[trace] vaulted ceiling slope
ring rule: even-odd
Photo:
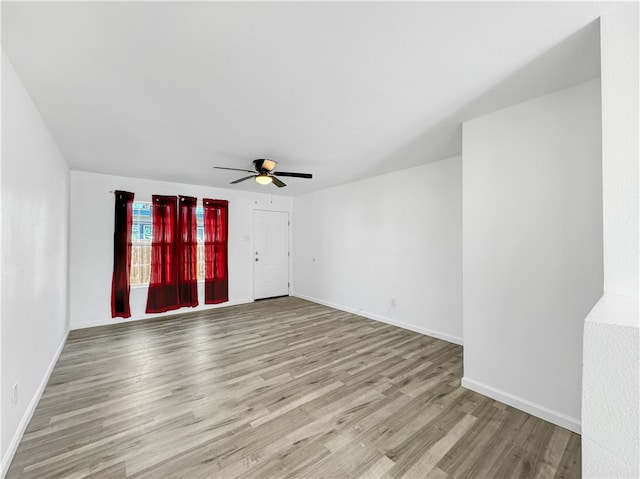
[[[417,3],[385,2],[256,2],[2,2],[2,45],[72,169],[224,187],[238,175],[211,166],[250,167],[252,158],[274,158],[282,170],[313,173],[314,180],[289,178],[289,188],[262,187],[250,181],[230,187],[294,195],[461,154],[461,121],[599,75],[599,39],[597,18],[616,4],[587,2],[450,2]]]

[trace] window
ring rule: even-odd
[[[204,212],[203,207],[200,206],[196,208],[197,236],[197,277],[198,281],[204,281],[205,277],[205,254],[204,231]]]
[[[132,236],[132,249],[130,275],[130,285],[139,285],[148,284],[150,279],[151,250],[152,234],[152,214],[150,202],[134,202],[133,207]]]
[[[150,280],[151,262],[151,250],[153,233],[152,212],[151,202],[134,202],[133,207],[132,236],[132,246],[130,276],[130,284],[133,286],[148,285]],[[204,213],[202,206],[196,208],[197,232],[197,279],[202,282],[205,277],[204,242],[204,223],[203,219]]]

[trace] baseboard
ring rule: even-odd
[[[106,318],[98,320],[75,323],[71,323],[71,330],[83,329],[101,326],[115,325],[119,325],[137,321],[159,318],[167,316],[173,316],[181,314],[195,313],[212,309],[217,309],[222,307],[235,306],[253,302],[254,298],[246,298],[244,299],[236,300],[223,303],[207,305],[200,305],[195,308],[183,308],[162,313],[154,314],[145,314],[133,316],[129,318]]]
[[[395,326],[425,335],[439,339],[459,345],[463,345],[463,338],[458,337],[425,328],[408,323],[396,320],[380,315],[345,306],[294,292],[290,295],[339,310],[355,314],[363,317]]]
[[[463,377],[461,381],[461,385],[466,388],[528,413],[576,433],[581,435],[581,421],[527,400],[471,379]]]
[[[19,444],[39,402],[55,366],[66,343],[69,333],[69,329],[64,336],[49,365],[46,372],[32,398],[16,430],[2,459],[0,474],[0,478],[4,478],[12,461]]]

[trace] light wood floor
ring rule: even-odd
[[[367,478],[454,478],[580,477],[580,436],[461,387],[462,347],[295,298],[282,298],[165,319],[72,332],[8,472],[8,477],[49,478],[121,477],[150,478]]]

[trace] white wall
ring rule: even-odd
[[[600,81],[596,79],[525,102],[466,122],[463,126],[463,302],[465,348],[463,385],[575,431],[580,431],[583,320],[602,294],[603,275],[602,254],[601,137]]]
[[[603,123],[602,135],[603,141],[603,198],[604,214],[607,219],[604,224],[605,291],[627,296],[638,297],[639,285],[639,270],[638,247],[640,243],[638,227],[639,208],[638,117],[639,98],[638,91],[639,74],[638,19],[638,3],[634,2],[617,8],[601,18],[602,107]]]
[[[601,49],[603,149],[604,295],[588,316],[584,331],[584,352],[582,430],[583,474],[585,478],[618,477],[640,478],[640,366],[639,362],[640,340],[638,281],[639,207],[639,141],[638,137],[639,71],[639,52],[638,3],[634,2],[619,6],[601,18]]]
[[[461,158],[457,157],[320,191],[295,198],[294,245],[294,294],[308,299],[461,344],[462,339],[461,292]]]
[[[1,360],[1,446],[3,474],[8,466],[66,338],[68,330],[67,305],[67,255],[69,192],[69,173],[67,164],[3,51],[2,57],[2,242],[1,325],[2,329]],[[18,382],[18,404],[12,404],[12,385]]]
[[[267,209],[291,212],[292,198],[175,183],[72,171],[71,176],[70,280],[70,316],[72,329],[98,325],[109,324],[243,303],[253,301],[253,209]],[[113,267],[114,195],[110,192],[118,189],[133,192],[136,200],[150,201],[153,194],[194,196],[200,199],[204,197],[229,200],[229,302],[216,305],[204,305],[204,282],[199,283],[199,306],[195,308],[184,308],[161,314],[146,314],[147,287],[132,287],[130,301],[132,318],[111,318],[111,282]]]
[[[2,238],[2,205],[0,201],[0,477],[4,477],[5,470],[4,461],[4,450],[2,436],[2,428],[3,424],[2,419],[2,403],[4,384],[2,381],[2,356],[1,352],[2,340],[2,273],[3,269]],[[0,151],[0,200],[2,196],[2,154]],[[5,57],[4,51],[1,52],[2,57],[0,64],[0,82],[2,78],[2,66],[5,62],[4,55]],[[3,115],[0,113],[0,132],[2,131],[2,123],[1,119]],[[0,146],[2,142],[2,135],[0,134]],[[0,100],[0,106],[2,103]]]

